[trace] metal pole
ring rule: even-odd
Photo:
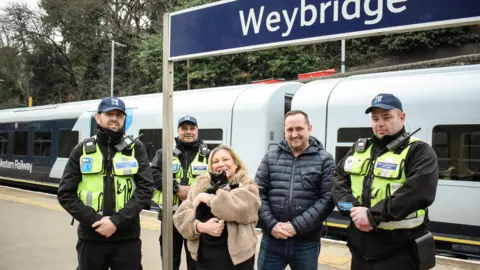
[[[342,39],[341,42],[341,73],[345,73],[345,39]]]
[[[173,269],[173,214],[172,210],[173,188],[173,172],[172,168],[173,154],[173,79],[173,75],[174,65],[173,61],[169,61],[170,45],[170,16],[166,12],[163,17],[163,92],[163,133],[162,182],[163,205],[161,211],[163,211],[162,222],[162,244],[163,248],[162,263],[162,269],[167,270]]]
[[[113,39],[111,42],[111,85],[110,96],[113,97],[113,91],[114,85],[113,87],[114,81],[114,56],[115,42]]]

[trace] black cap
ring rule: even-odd
[[[198,126],[196,118],[187,115],[183,117],[178,121],[178,127],[182,124],[186,122],[188,122],[194,124],[196,126]]]
[[[97,113],[112,111],[113,110],[119,110],[123,112],[126,115],[125,103],[120,99],[115,97],[105,97],[107,98],[103,98],[98,107]]]
[[[402,104],[400,100],[395,96],[392,94],[382,93],[380,94],[379,94],[372,100],[371,105],[365,112],[365,114],[367,114],[371,112],[373,108],[380,108],[386,110],[390,110],[396,108],[397,108],[403,111]]]

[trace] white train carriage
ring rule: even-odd
[[[220,144],[230,144],[243,158],[253,178],[259,164],[269,145],[278,143],[283,137],[283,114],[290,109],[290,103],[295,93],[303,84],[295,82],[286,82],[278,84],[262,84],[244,85],[186,91],[176,91],[173,96],[174,108],[173,134],[177,136],[177,120],[184,115],[190,115],[196,117],[199,123],[199,137],[205,141],[211,149]],[[0,111],[0,136],[5,133],[5,151],[2,150],[0,157],[7,162],[13,162],[14,159],[30,164],[32,169],[29,174],[24,170],[0,167],[0,178],[4,180],[35,184],[46,184],[53,187],[57,187],[71,150],[78,142],[94,134],[95,121],[93,117],[100,100],[89,101]],[[162,147],[163,110],[163,100],[162,93],[136,96],[122,97],[126,104],[127,108],[126,133],[136,136],[143,135],[140,139],[145,145],[151,161],[156,150]],[[65,132],[69,135],[61,137]]]
[[[409,133],[421,128],[414,136],[432,145],[438,157],[439,171],[439,183],[435,202],[429,209],[431,228],[435,233],[437,240],[442,240],[461,253],[473,253],[480,254],[480,218],[477,203],[480,190],[480,65],[428,69],[353,76],[345,78],[321,80],[308,83],[298,91],[292,102],[292,109],[302,109],[309,115],[313,128],[312,134],[324,142],[327,150],[334,155],[336,162],[340,160],[359,137],[368,137],[372,135],[370,115],[364,113],[373,98],[380,93],[392,93],[402,101],[406,117],[405,127]],[[336,209],[329,220],[332,229],[347,227]]]

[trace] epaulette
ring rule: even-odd
[[[199,148],[199,154],[202,156],[207,156],[210,152],[210,150],[209,150],[207,145],[205,144],[201,144]]]
[[[371,142],[370,138],[361,138],[356,141],[354,148],[355,146],[354,151],[359,153],[363,152],[368,148],[371,143]]]
[[[209,156],[210,150],[207,148],[209,147],[205,144],[201,144],[199,147],[199,161],[202,163],[204,163],[207,156],[208,154]]]
[[[94,137],[91,137],[84,140],[84,149],[86,154],[90,154],[95,153],[97,149],[96,146],[96,142]]]

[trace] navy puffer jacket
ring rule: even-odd
[[[334,206],[331,193],[335,166],[333,156],[324,149],[320,141],[311,135],[309,140],[310,146],[295,159],[285,139],[280,143],[277,148],[269,151],[264,157],[255,176],[255,180],[258,185],[262,204],[259,210],[259,224],[264,233],[270,234],[277,222],[291,222],[297,233],[293,238],[317,241],[321,238],[322,224],[333,210]]]

